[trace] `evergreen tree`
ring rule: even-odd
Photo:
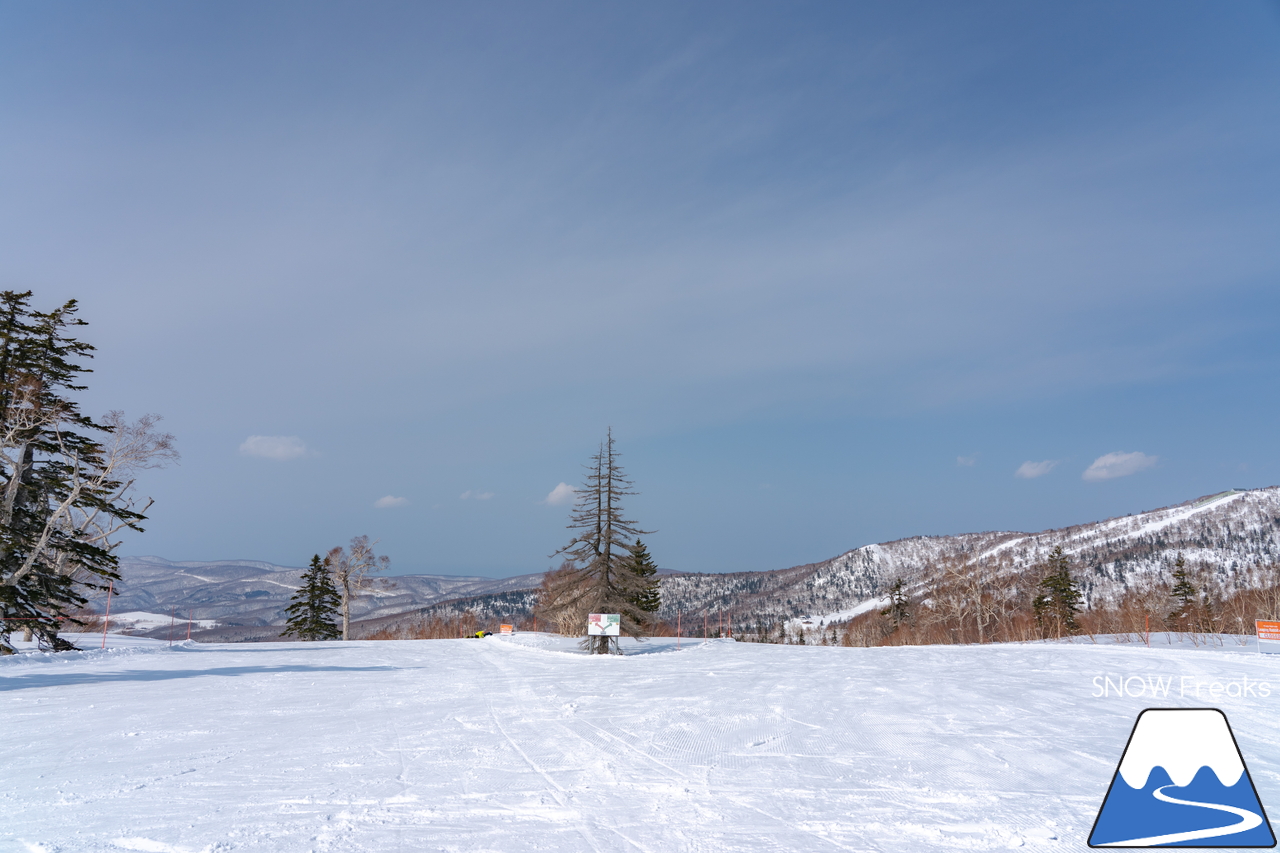
[[[1046,563],[1046,572],[1039,585],[1041,592],[1033,601],[1033,609],[1037,622],[1044,633],[1052,632],[1057,637],[1078,632],[1079,628],[1074,615],[1079,612],[1082,598],[1079,588],[1071,574],[1069,558],[1065,556],[1060,546],[1054,549]]]
[[[611,431],[592,460],[584,486],[577,493],[577,500],[568,528],[576,532],[570,542],[553,556],[565,556],[566,564],[560,571],[559,594],[555,599],[539,601],[542,612],[615,613],[620,614],[622,634],[639,638],[647,615],[634,601],[647,589],[647,580],[629,569],[631,544],[636,537],[653,531],[642,531],[622,513],[622,498],[636,494],[618,462]],[[588,637],[583,640],[584,648],[601,654],[610,652],[610,637]]]
[[[302,585],[295,593],[285,611],[289,615],[285,633],[295,635],[306,641],[333,640],[342,638],[342,630],[338,623],[340,616],[341,598],[333,582],[328,565],[317,555],[313,556],[309,569],[302,576]]]
[[[1178,607],[1169,614],[1168,621],[1172,627],[1185,629],[1190,626],[1184,624],[1180,625],[1178,620],[1188,618],[1194,606],[1197,590],[1192,582],[1182,554],[1179,552],[1175,561],[1172,575],[1175,581],[1170,594],[1179,601]]]
[[[43,646],[62,651],[72,646],[57,636],[59,621],[87,603],[82,590],[103,589],[119,578],[111,535],[123,528],[141,531],[137,523],[145,518],[127,495],[133,483],[121,474],[131,468],[151,467],[147,459],[174,458],[169,436],[157,436],[149,430],[154,418],[141,430],[139,442],[122,448],[118,440],[107,446],[100,440],[124,425],[120,422],[100,424],[81,414],[67,393],[84,390],[78,376],[89,371],[78,362],[92,356],[93,347],[72,337],[71,330],[87,324],[75,317],[77,306],[73,299],[48,314],[30,310],[30,292],[0,292],[0,654],[12,650],[4,640],[14,626],[32,630]]]
[[[660,580],[657,576],[658,568],[641,540],[637,539],[631,547],[627,567],[641,582],[637,591],[630,599],[637,609],[648,616],[646,621],[650,621],[660,608],[661,602]]]
[[[910,604],[901,579],[896,579],[889,589],[889,606],[882,610],[881,614],[888,617],[892,625],[891,633],[897,630],[910,619]]]

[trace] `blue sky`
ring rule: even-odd
[[[1280,9],[1267,3],[699,3],[45,3],[0,3],[0,287],[33,290],[41,307],[76,296],[99,352],[84,408],[163,414],[184,459],[141,484],[157,500],[146,534],[126,541],[122,552],[196,560],[254,558],[295,565],[360,533],[377,538],[398,572],[505,575],[541,570],[565,540],[566,507],[545,500],[562,481],[573,486],[610,425],[640,494],[629,504],[661,566],[692,571],[775,569],[827,558],[859,545],[914,535],[1063,526],[1165,505],[1226,489],[1280,484],[1276,382],[1280,367]]]

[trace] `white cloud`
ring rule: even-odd
[[[1089,481],[1095,481],[1106,480],[1130,475],[1155,465],[1158,460],[1157,456],[1149,456],[1140,452],[1125,453],[1113,452],[1104,455],[1095,460],[1082,474],[1082,479]]]
[[[251,435],[240,445],[239,450],[242,455],[253,456],[281,461],[291,460],[306,455],[308,451],[305,444],[298,436],[267,436]]]
[[[1014,476],[1019,478],[1032,479],[1042,476],[1050,472],[1058,463],[1056,460],[1047,460],[1038,462],[1026,461],[1016,470]]]
[[[380,509],[385,509],[403,506],[408,503],[408,499],[404,497],[399,497],[388,495],[379,499],[374,503],[374,507]]]
[[[489,492],[484,492],[469,490],[461,494],[460,499],[465,500],[487,500],[493,497],[495,493]]]
[[[549,505],[564,505],[572,502],[576,493],[575,488],[563,482],[561,482],[547,495],[543,502]]]
[[[977,460],[977,454],[972,454],[974,455],[957,457],[957,465],[963,467],[972,467],[976,466]]]

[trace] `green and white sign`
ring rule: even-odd
[[[590,614],[588,621],[588,636],[620,636],[620,614]]]

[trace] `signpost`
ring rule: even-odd
[[[588,636],[604,636],[615,637],[620,636],[620,614],[590,614],[588,620]]]
[[[621,628],[620,614],[589,614],[588,621],[588,637],[604,637],[604,641],[590,641],[590,648],[597,650],[601,649],[600,643],[603,643],[608,652],[614,654],[621,654],[619,643]]]
[[[500,634],[513,634],[514,630],[513,625],[507,624],[501,624],[500,627]]]
[[[1259,649],[1260,653],[1280,654],[1280,621],[1265,621],[1259,620],[1255,622]]]

